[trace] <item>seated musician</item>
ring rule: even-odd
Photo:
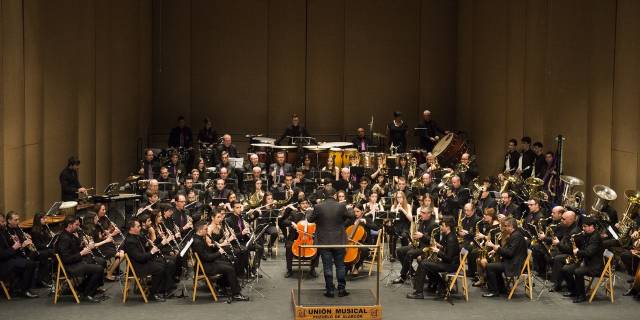
[[[355,224],[356,221],[360,220],[358,225],[363,227],[365,231],[364,238],[360,242],[360,244],[367,245],[376,245],[376,237],[372,233],[380,229],[378,225],[374,223],[373,217],[370,213],[365,214],[364,206],[362,204],[358,204],[353,206],[353,211],[354,217],[349,224]],[[365,260],[369,259],[370,255],[371,249],[367,248],[359,248],[360,253],[357,261],[350,269],[351,274],[355,276],[359,275],[359,270],[363,264]],[[347,236],[351,236],[348,233]]]
[[[533,265],[534,269],[540,277],[546,278],[547,274],[548,266],[551,262],[552,244],[552,237],[551,231],[554,235],[559,224],[560,224],[562,215],[565,212],[563,207],[557,206],[551,210],[551,216],[548,218],[544,218],[540,220],[536,231],[537,242],[531,246],[532,251]]]
[[[209,117],[205,117],[203,120],[203,127],[198,133],[197,137],[197,141],[202,144],[213,144],[217,142],[218,138],[217,131],[213,128],[211,119]]]
[[[227,188],[226,189],[226,184],[224,179],[216,179],[215,182],[215,187],[213,188],[209,188],[206,195],[205,194],[206,200],[206,202],[209,203],[214,199],[227,199],[230,193],[233,191]]]
[[[253,168],[257,167],[261,169],[261,170],[265,170],[267,166],[263,163],[259,161],[259,157],[257,154],[253,153],[249,155],[249,161],[243,165],[244,169],[244,172],[252,172]]]
[[[500,197],[500,202],[497,206],[499,216],[501,215],[507,217],[513,217],[519,220],[520,216],[518,207],[513,201],[513,197],[511,192],[506,191],[501,193]]]
[[[399,278],[393,280],[393,284],[400,284],[407,280],[409,276],[413,276],[414,272],[412,265],[413,261],[419,257],[422,253],[424,248],[429,246],[431,233],[438,225],[433,216],[433,207],[425,206],[421,206],[418,210],[419,220],[416,232],[411,236],[413,241],[417,242],[419,246],[415,247],[411,244],[397,249],[398,258],[402,265]]]
[[[282,219],[282,225],[289,229],[285,242],[285,247],[286,251],[285,255],[286,259],[286,269],[285,278],[290,278],[293,274],[293,262],[294,254],[292,250],[292,246],[295,240],[299,238],[298,229],[298,223],[307,223],[306,218],[307,212],[313,208],[311,208],[308,200],[301,200],[297,208],[286,208]],[[318,265],[318,255],[316,254],[311,261],[311,268],[308,274],[314,278],[318,276],[315,269]],[[313,237],[313,234],[308,236]]]
[[[342,168],[340,171],[340,179],[333,182],[333,188],[336,190],[343,190],[349,194],[352,194],[354,190],[355,190],[357,185],[356,184],[351,178],[351,174],[349,168]]]
[[[148,275],[151,275],[151,286],[149,289],[149,299],[153,301],[162,302],[167,298],[171,296],[172,278],[175,271],[175,265],[173,261],[165,259],[160,249],[153,244],[147,237],[142,235],[142,227],[140,221],[133,219],[128,222],[128,234],[122,247],[122,249],[129,257],[138,277],[143,278]]]
[[[367,198],[367,202],[363,204],[364,209],[367,214],[371,214],[374,219],[374,221],[377,217],[379,212],[384,210],[383,206],[378,201],[379,195],[375,192],[371,192]]]
[[[273,198],[273,194],[270,192],[265,192],[261,205],[263,208],[257,210],[259,223],[257,224],[268,223],[269,225],[264,235],[269,235],[268,248],[268,255],[273,258],[275,258],[273,254],[273,247],[279,235],[276,227],[275,220],[276,215],[277,211],[276,204]],[[263,240],[263,236],[260,240],[261,243]]]
[[[378,175],[376,179],[374,184],[371,189],[372,193],[377,193],[380,200],[381,199],[386,196],[390,193],[391,184],[387,184],[386,178],[385,176],[381,174],[382,175]]]
[[[388,223],[387,231],[389,235],[389,247],[390,261],[393,262],[397,259],[396,249],[396,245],[399,238],[402,246],[407,246],[409,243],[409,229],[412,219],[413,221],[412,211],[412,207],[405,194],[403,191],[397,191],[394,195],[394,203],[389,210],[396,215],[395,221],[389,222]]]
[[[227,176],[223,177],[219,176],[219,178],[237,180],[238,175],[236,170],[232,165],[230,161],[230,157],[229,153],[223,151],[220,157],[220,162],[217,166],[217,169],[219,173],[220,176],[222,169],[226,169]]]
[[[358,128],[357,131],[357,135],[352,141],[353,146],[358,149],[358,152],[366,152],[368,147],[371,145],[371,141],[370,141],[369,137],[366,136],[364,128]]]
[[[500,223],[497,217],[496,210],[493,208],[486,208],[483,213],[483,219],[478,223],[475,235],[475,241],[483,246],[473,254],[474,259],[468,258],[469,263],[475,263],[477,270],[477,278],[472,285],[475,287],[483,287],[486,283],[486,268],[489,262],[487,245],[488,242],[496,243],[498,234],[500,234]]]
[[[483,212],[488,208],[492,208],[497,209],[497,202],[491,194],[490,189],[491,184],[489,180],[485,179],[482,184],[482,188],[479,199],[477,201],[476,205],[479,210]]]
[[[290,164],[285,162],[285,153],[281,151],[276,153],[276,162],[270,165],[269,170],[269,175],[273,184],[279,184],[284,182],[284,179],[287,174],[293,174],[293,166]]]
[[[233,266],[230,261],[225,258],[228,253],[224,250],[223,246],[230,245],[229,240],[225,239],[222,243],[218,243],[214,238],[208,238],[207,231],[207,224],[203,221],[196,224],[192,247],[193,251],[198,254],[207,275],[212,276],[221,273],[226,283],[231,289],[231,296],[233,301],[249,301],[248,297],[242,295],[241,290],[236,273]],[[218,226],[222,220],[224,215],[220,212],[217,212],[214,217],[214,220],[218,220]]]
[[[567,257],[572,254],[572,248],[571,237],[576,234],[580,233],[580,228],[577,222],[577,217],[574,211],[565,211],[561,217],[561,222],[556,231],[555,236],[552,240],[552,245],[556,247],[557,249],[552,258],[552,272],[551,279],[554,285],[550,291],[558,292],[562,290],[562,284],[563,280],[562,273],[562,269],[565,264]]]
[[[203,183],[206,181],[206,173],[203,176],[199,168],[195,168],[191,169],[191,174],[186,177],[191,179],[194,184],[194,188],[196,184]],[[200,160],[203,161],[202,163],[204,171],[206,172],[206,167],[205,169],[204,166],[204,161],[201,157]],[[198,167],[202,164],[198,163]],[[202,187],[198,190],[202,191]]]
[[[194,223],[200,220],[205,218],[205,207],[202,202],[199,201],[199,196],[196,190],[190,190],[186,195],[187,202],[186,206],[191,214]]]
[[[144,214],[138,216],[138,218],[146,232],[149,238],[162,252],[165,257],[170,256],[177,256],[178,254],[177,249],[179,249],[175,234],[172,230],[167,227],[160,210],[153,210],[150,215]]]
[[[219,244],[223,248],[226,253],[226,256],[230,258],[228,262],[229,262],[233,265],[236,275],[241,276],[245,275],[246,270],[248,270],[249,258],[248,251],[244,249],[237,239],[233,230],[226,225],[224,218],[226,212],[221,210],[214,210],[211,220],[207,228],[207,236],[212,240]]]
[[[363,177],[359,182],[359,188],[355,190],[354,189],[354,193],[352,202],[355,204],[364,203],[367,201],[371,191],[369,187],[369,179],[365,177]]]
[[[469,185],[474,178],[478,177],[478,169],[476,164],[470,160],[470,154],[465,152],[461,155],[460,162],[458,166],[462,171],[459,174],[462,180],[462,185]]]
[[[138,172],[139,175],[142,175],[143,179],[153,179],[160,175],[160,164],[155,158],[154,153],[152,149],[145,149],[144,154],[144,158],[141,163],[141,166]]]
[[[424,299],[423,289],[426,276],[429,281],[428,290],[432,292],[439,292],[440,295],[446,297],[446,282],[440,274],[442,272],[450,273],[455,271],[459,265],[459,261],[460,247],[454,230],[455,226],[455,220],[451,217],[445,217],[440,223],[441,242],[430,246],[430,255],[420,260],[414,285],[414,292],[407,295],[407,298],[414,299]]]
[[[274,185],[272,190],[275,194],[275,192],[280,192],[285,194],[286,203],[294,202],[297,198],[297,194],[302,191],[299,187],[294,187],[294,179],[291,174],[287,174],[283,181],[284,183],[280,186]]]
[[[308,179],[313,179],[313,176],[317,170],[315,166],[313,165],[312,164],[312,159],[310,155],[306,153],[303,157],[302,165],[300,167],[296,168],[296,176],[298,169],[302,174],[302,176],[307,178]]]
[[[186,173],[184,164],[180,160],[179,152],[175,151],[171,153],[169,162],[166,165],[169,173],[169,177],[173,180],[178,182],[182,181],[183,175]]]
[[[330,180],[328,181],[338,180],[339,178],[340,172],[340,168],[336,166],[333,157],[329,156],[327,159],[326,164],[322,167],[321,172],[321,178],[325,180],[325,181]]]
[[[249,223],[243,220],[242,216],[243,210],[243,206],[239,201],[232,204],[233,209],[232,214],[228,214],[225,218],[226,225],[232,229],[236,239],[240,242],[242,246],[246,246],[246,248],[240,248],[248,251],[246,252],[254,251],[255,253],[252,265],[245,265],[245,272],[255,276],[261,263],[262,258],[264,255],[264,249],[263,245],[258,245],[255,241],[247,246],[252,234]]]
[[[113,274],[120,263],[119,257],[116,256],[117,249],[114,243],[112,232],[113,231],[108,228],[112,226],[109,222],[106,227],[105,227],[99,217],[101,211],[104,211],[104,205],[101,205],[97,214],[93,212],[89,212],[83,219],[82,227],[85,234],[89,236],[93,242],[94,246],[93,253],[103,259],[107,259],[115,258],[114,263],[111,264],[107,270],[107,274],[105,278],[108,281],[116,281],[115,277]]]
[[[193,139],[192,131],[190,127],[186,126],[186,121],[183,116],[179,116],[177,120],[177,126],[171,129],[169,136],[168,143],[168,147],[179,148],[191,148]]]
[[[306,175],[306,174],[303,168],[299,168],[295,171],[295,175],[293,179],[293,185],[295,188],[299,188],[301,190],[306,191],[307,189],[306,190],[307,185],[312,183],[313,182],[312,178],[312,174]],[[311,170],[313,171],[317,170],[313,167],[311,167]],[[308,189],[311,190],[311,188]],[[306,171],[309,172],[311,171]]]
[[[592,218],[585,218],[582,224],[582,229],[584,234],[574,237],[575,246],[572,245],[572,257],[574,257],[574,263],[568,264],[562,267],[562,271],[563,277],[567,284],[568,290],[564,295],[566,297],[574,297],[573,303],[578,303],[586,301],[585,282],[584,277],[587,276],[595,277],[600,275],[603,267],[603,252],[602,239],[596,229],[596,220]]]
[[[206,182],[209,178],[210,180],[210,173],[208,169],[207,168],[207,162],[204,158],[200,157],[201,158],[198,158],[196,162],[196,166],[197,167],[192,170],[192,178],[194,178],[194,181],[201,182]],[[198,178],[200,179],[195,179],[195,177],[193,171],[194,170],[198,171],[199,175]]]
[[[291,125],[287,126],[287,127],[279,139],[275,143],[276,145],[280,145],[282,141],[286,138],[286,144],[294,144],[292,140],[288,137],[310,137],[310,135],[306,128],[300,125],[300,119],[298,115],[294,114],[293,113],[291,121]]]
[[[96,303],[100,302],[104,298],[96,296],[101,290],[97,289],[103,285],[103,275],[106,263],[103,259],[94,255],[93,250],[89,243],[83,242],[78,235],[80,228],[80,222],[78,218],[74,216],[67,216],[63,222],[63,230],[59,236],[55,249],[59,255],[69,276],[78,277],[83,279],[80,285],[76,288],[82,297],[87,301]]]
[[[143,202],[138,209],[136,215],[139,215],[145,213],[149,214],[152,210],[156,208],[159,203],[160,197],[159,198],[159,193],[148,189],[145,193],[145,195],[146,201]],[[157,187],[157,182],[158,181],[154,180],[152,181],[156,181],[156,185]]]
[[[35,276],[35,271],[37,266],[36,262],[27,257],[27,248],[31,245],[33,245],[32,240],[27,239],[23,241],[16,235],[8,231],[7,225],[7,221],[11,221],[18,220],[17,216],[13,213],[8,213],[6,217],[0,214],[0,278],[5,284],[9,285],[8,279],[17,279],[14,287],[18,290],[14,294],[23,296],[29,298],[36,298],[39,296],[32,292],[30,288]]]
[[[55,260],[52,239],[55,236],[47,224],[46,226],[45,212],[37,212],[33,218],[33,225],[30,231],[33,243],[38,251],[37,260],[38,264],[36,280],[36,285],[44,287],[50,286],[52,282],[51,276],[52,264]]]
[[[630,232],[629,237],[631,241],[630,247],[626,248],[622,248],[622,253],[621,251],[620,257],[625,267],[626,272],[633,277],[639,272],[638,266],[640,265],[640,230],[634,230],[630,228],[629,231]],[[622,295],[629,296],[635,296],[636,298],[640,298],[640,290],[637,289],[637,279],[632,278],[629,282],[631,282],[631,287]],[[640,220],[640,217],[636,217],[636,225],[638,225],[638,220]]]
[[[488,264],[486,270],[487,283],[489,292],[483,294],[483,297],[497,297],[501,294],[506,294],[507,290],[505,281],[503,274],[508,277],[514,277],[518,275],[525,260],[527,255],[527,244],[523,234],[518,228],[515,218],[506,218],[503,222],[501,243],[495,243],[488,241],[486,245],[491,248],[494,254],[500,256],[501,262],[493,262]]]
[[[193,218],[189,210],[185,209],[186,201],[186,196],[182,194],[178,194],[174,199],[173,219],[175,223],[179,229],[183,238],[193,227]]]
[[[446,191],[446,198],[442,204],[441,202],[441,210],[443,215],[455,217],[456,220],[459,210],[463,209],[464,204],[468,203],[470,198],[470,194],[469,189],[462,186],[461,178],[456,175],[451,178],[451,188]]]
[[[482,220],[476,213],[474,206],[470,203],[466,203],[463,207],[464,215],[460,224],[462,229],[457,230],[457,236],[464,240],[461,244],[463,248],[467,249],[469,253],[468,260],[468,268],[467,275],[470,277],[476,277],[477,266],[475,262],[477,257],[477,247],[475,240],[475,236],[477,232],[476,228],[478,223]]]
[[[409,188],[407,181],[404,177],[398,177],[395,190],[393,192],[394,194],[398,192],[398,191],[402,191],[405,195],[409,204],[413,203],[415,197],[413,193]]]
[[[386,176],[387,171],[386,167],[385,158],[377,154],[376,159],[376,163],[375,170],[371,169],[372,170],[367,170],[367,174],[369,174],[369,178],[373,181],[377,181],[382,177],[386,179],[385,174]]]
[[[222,162],[222,158],[223,151],[227,153],[229,157],[236,158],[238,157],[238,152],[236,146],[232,144],[232,139],[230,135],[228,134],[224,134],[222,138],[222,144],[219,144],[216,148],[216,160],[215,164],[217,165],[221,163]]]
[[[161,200],[164,200],[173,198],[176,190],[177,189],[176,180],[170,177],[168,168],[163,166],[160,170],[160,176],[157,180],[158,188],[158,192]],[[150,187],[154,184],[150,180],[149,187]]]

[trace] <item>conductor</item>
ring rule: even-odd
[[[335,189],[328,185],[325,189],[326,200],[315,206],[313,211],[308,218],[309,222],[316,223],[317,233],[317,245],[345,245],[347,242],[347,237],[345,229],[345,221],[351,217],[345,205],[340,203],[335,199],[336,193]],[[322,258],[325,282],[325,296],[330,298],[334,297],[335,289],[333,278],[333,266],[335,265],[338,287],[338,296],[343,297],[350,294],[346,290],[346,282],[345,278],[346,270],[344,262],[345,252],[345,248],[320,248],[319,253]]]

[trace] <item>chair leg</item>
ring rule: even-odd
[[[204,278],[209,289],[211,293],[215,303],[216,302],[218,301],[218,298],[214,288],[209,278],[205,276]]]
[[[613,305],[614,302],[614,279],[615,275],[614,275],[612,270],[610,270],[609,273],[609,279],[610,296],[610,300]]]
[[[196,269],[194,276],[194,281],[192,298],[192,302],[195,302],[197,293],[197,287],[199,275],[199,265]]]
[[[512,288],[509,294],[508,299],[509,300],[511,300],[514,293],[520,281],[521,276],[516,276],[518,277],[514,278],[514,283]]]
[[[127,261],[127,267],[125,273],[125,283],[123,287],[123,303],[126,303],[129,289],[129,266]]]
[[[595,285],[591,290],[591,294],[588,302],[591,303],[597,292],[602,282],[603,278],[604,277],[600,276],[597,281]],[[594,281],[593,280],[593,278],[591,278],[590,282]]]
[[[530,300],[533,300],[533,293],[532,276],[530,264],[528,264],[527,267],[527,273],[528,287],[528,291]]]
[[[7,299],[7,300],[11,300],[11,297],[6,286],[5,285],[3,281],[0,281],[0,285],[1,285],[4,292],[5,296]]]
[[[62,267],[58,266],[57,271],[56,281],[54,295],[54,304],[57,304],[57,302],[60,292],[60,278],[61,268]]]
[[[147,295],[143,287],[142,286],[140,281],[135,273],[134,274],[134,278],[136,285],[137,285],[141,295],[145,303],[148,303]]]
[[[465,297],[465,301],[468,301],[468,284],[467,280],[466,267],[465,269],[463,265],[463,280],[462,278],[463,284],[463,288]]]

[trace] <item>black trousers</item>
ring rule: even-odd
[[[235,270],[232,264],[227,261],[219,260],[218,261],[206,263],[203,265],[205,270],[208,276],[212,276],[218,274],[222,275],[226,285],[230,287],[232,295],[241,294],[241,289],[237,277]]]
[[[292,243],[288,241],[285,244],[285,249],[286,267],[287,271],[292,271],[293,267],[294,255],[292,249]],[[319,264],[319,255],[317,252],[316,255],[312,258],[311,259],[311,270],[314,270]]]
[[[547,269],[552,260],[545,246],[539,243],[531,247],[532,252],[533,264],[534,270],[543,275],[546,275]]]
[[[248,267],[252,270],[247,270],[250,271],[254,271],[258,269],[260,267],[262,258],[264,255],[264,249],[263,244],[259,243],[258,244],[254,243],[247,248],[248,253],[252,251],[255,252],[252,265],[248,266],[248,261],[247,263],[247,267]]]
[[[456,271],[457,265],[440,262],[431,262],[426,260],[422,260],[419,265],[416,275],[414,285],[414,290],[417,292],[422,292],[424,287],[425,279],[428,278],[431,287],[438,288],[444,288],[445,284],[444,279],[440,276],[440,272],[451,272]]]
[[[634,276],[638,267],[640,263],[640,258],[632,254],[630,250],[624,250],[620,255],[620,257],[623,263],[628,274]]]
[[[413,260],[417,258],[423,251],[419,248],[415,248],[412,246],[404,246],[397,249],[397,255],[402,265],[402,268],[400,272],[400,276],[404,279],[406,279],[407,275],[414,272],[412,266]]]
[[[140,279],[151,274],[151,282],[150,293],[151,295],[166,292],[170,288],[175,270],[175,260],[169,259],[155,258],[155,259],[142,264],[132,262],[137,275]]]
[[[504,264],[501,262],[494,263],[488,263],[486,271],[487,282],[488,288],[491,293],[506,293],[507,289],[506,288],[505,280],[503,276],[503,273],[505,270]]]
[[[585,289],[584,276],[594,276],[598,275],[599,271],[588,267],[577,264],[570,264],[562,267],[562,274],[565,281],[566,281],[569,292],[570,292],[579,296],[585,296]]]
[[[562,269],[565,264],[565,261],[568,256],[568,254],[556,254],[552,259],[552,279],[551,279],[555,286],[557,288],[561,287],[563,278],[562,273]]]
[[[7,280],[13,277],[17,277],[17,281],[15,283],[15,288],[23,292],[30,288],[33,281],[37,263],[22,256],[15,256],[7,260],[0,263],[0,279],[5,280],[5,284],[9,285]]]
[[[51,280],[52,270],[54,255],[54,249],[43,248],[38,250],[39,253],[37,257],[37,262],[38,264],[36,280],[38,282],[48,282]]]
[[[406,237],[401,237],[398,232],[394,232],[389,234],[389,249],[390,257],[397,258],[398,258],[396,247],[398,240],[400,240],[401,247],[402,246],[408,246],[409,244],[409,239]]]
[[[71,276],[83,278],[83,280],[77,289],[83,296],[94,295],[97,289],[104,284],[103,279],[104,270],[106,266],[105,260],[96,256],[94,260],[86,260],[73,264],[64,266],[70,277]]]

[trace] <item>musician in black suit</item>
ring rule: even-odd
[[[580,228],[577,222],[577,217],[574,211],[565,211],[561,217],[560,225],[556,229],[555,236],[552,240],[552,245],[556,247],[557,251],[553,252],[552,263],[552,275],[551,279],[555,286],[550,291],[560,292],[562,288],[562,282],[563,278],[562,273],[562,269],[568,256],[572,254],[572,250],[571,237],[580,232]]]
[[[515,218],[508,218],[503,221],[503,230],[501,244],[494,244],[491,240],[485,244],[490,248],[492,248],[494,253],[498,255],[502,261],[498,262],[489,263],[486,272],[489,292],[484,294],[483,297],[496,297],[502,294],[506,294],[507,290],[503,274],[508,277],[512,277],[518,275],[527,255],[527,244],[523,234],[518,228]]]
[[[59,176],[59,180],[61,188],[61,201],[77,201],[78,197],[78,194],[82,193],[86,194],[87,189],[82,186],[79,181],[78,174],[78,169],[80,165],[80,160],[75,159],[74,157],[69,157],[67,165],[61,172]]]
[[[186,126],[186,122],[184,116],[178,116],[178,123],[177,127],[172,128],[169,135],[168,146],[171,147],[177,148],[181,147],[186,148],[190,148],[192,145],[193,138],[191,129]]]
[[[352,143],[354,147],[358,149],[358,152],[366,152],[368,147],[371,145],[371,140],[366,136],[364,128],[358,128],[357,131],[357,135],[354,139],[353,137]]]
[[[288,144],[294,144],[294,140],[288,137],[310,137],[310,135],[306,128],[300,125],[300,120],[297,114],[292,114],[291,125],[287,126],[284,132],[281,136],[274,144],[279,145],[286,137]]]
[[[512,196],[511,192],[506,191],[501,193],[501,202],[497,206],[498,215],[502,215],[506,217],[513,217],[519,220],[520,216],[518,207],[512,200]]]
[[[273,184],[278,184],[284,182],[285,176],[293,174],[293,166],[290,164],[285,162],[285,153],[281,151],[276,153],[276,162],[270,165],[269,170],[269,175],[271,178]]]
[[[415,134],[419,136],[420,147],[430,153],[436,144],[440,137],[448,132],[440,128],[437,124],[431,117],[431,112],[428,110],[424,110],[422,117],[422,120],[418,123],[417,128],[420,128],[422,130],[416,130]]]
[[[193,237],[192,249],[199,257],[207,275],[212,276],[218,274],[222,274],[223,278],[228,286],[231,288],[231,296],[233,301],[249,301],[248,297],[242,295],[241,290],[236,273],[233,266],[227,258],[224,258],[227,254],[222,247],[207,244],[207,225],[205,221],[201,221],[195,225],[195,233]],[[215,217],[222,220],[222,213],[218,212]]]
[[[144,179],[153,179],[159,177],[160,173],[160,164],[155,158],[154,153],[152,149],[145,149],[145,155],[142,161],[141,166],[138,172],[138,174],[142,175]]]
[[[328,197],[325,201],[315,206],[313,211],[308,218],[309,222],[316,223],[317,229],[317,245],[343,245],[347,244],[347,237],[344,225],[347,220],[352,216],[348,211],[345,205],[337,202],[335,198],[336,192],[332,187],[325,187],[325,193]],[[345,248],[333,248],[331,249],[319,249],[319,253],[322,258],[325,283],[325,296],[330,297],[334,297],[335,287],[333,281],[333,266],[335,265],[338,284],[338,296],[342,297],[349,294],[346,290],[346,283],[345,276],[346,272],[344,262],[345,252]]]
[[[422,250],[430,244],[432,230],[433,231],[438,225],[433,217],[433,207],[426,206],[418,208],[418,213],[420,217],[415,234],[411,235],[412,240],[418,242],[418,246],[415,247],[411,244],[401,247],[397,249],[397,254],[402,266],[399,277],[393,280],[394,284],[404,283],[410,273],[413,274],[414,272],[412,265],[413,261],[422,254]]]
[[[451,189],[447,190],[447,193],[443,208],[441,209],[443,214],[450,216],[457,217],[459,210],[463,209],[464,204],[468,203],[470,198],[470,193],[469,189],[462,186],[461,178],[456,175],[451,178]]]
[[[255,252],[253,263],[250,267],[247,263],[244,267],[245,267],[247,273],[255,274],[260,266],[260,264],[264,255],[264,246],[256,244],[255,241],[248,243],[252,235],[252,230],[251,230],[248,222],[244,221],[242,217],[243,209],[242,203],[238,202],[233,202],[232,207],[233,211],[225,217],[225,224],[230,227],[235,235],[236,238],[248,252]]]
[[[513,174],[519,169],[520,159],[520,154],[517,149],[517,140],[513,138],[509,140],[508,145],[507,151],[504,158],[505,164],[503,172]]]
[[[93,256],[92,247],[82,242],[78,235],[80,224],[79,218],[72,216],[67,216],[63,222],[63,226],[64,230],[60,234],[56,244],[56,252],[58,253],[67,272],[70,276],[79,277],[84,279],[77,289],[87,301],[96,303],[102,300],[101,298],[96,296],[99,287],[103,285],[103,275],[106,263],[102,258]]]
[[[128,222],[128,234],[122,248],[129,258],[138,277],[142,278],[151,274],[151,286],[149,290],[150,301],[164,302],[172,283],[172,277],[175,271],[175,263],[168,259],[164,259],[159,248],[154,245],[150,240],[141,234],[142,226],[138,220],[134,219]]]
[[[481,194],[476,206],[479,211],[484,212],[485,209],[490,208],[496,209],[497,205],[497,201],[492,197],[488,186],[485,184],[482,188]]]
[[[586,301],[586,297],[584,281],[585,276],[595,277],[600,275],[603,265],[603,251],[602,240],[595,226],[596,220],[592,218],[585,218],[582,224],[583,235],[574,236],[576,247],[572,248],[572,253],[573,257],[577,258],[576,263],[568,264],[562,268],[563,277],[567,284],[568,290],[564,295],[566,297],[574,297],[573,303],[578,303]]]
[[[536,158],[537,156],[535,152],[531,149],[531,138],[527,136],[521,138],[522,149],[519,166],[518,173],[519,171],[524,179],[532,176],[536,162]]]
[[[21,241],[14,235],[7,233],[5,217],[0,213],[0,279],[8,284],[7,278],[17,277],[15,288],[20,291],[18,293],[28,298],[36,298],[39,296],[29,290],[32,282],[34,279],[37,263],[27,258],[26,251],[32,240]],[[7,214],[12,216],[12,213]]]
[[[455,220],[451,217],[444,217],[440,224],[440,228],[441,238],[440,242],[430,247],[430,251],[438,257],[421,259],[416,275],[414,286],[414,292],[407,295],[407,298],[414,299],[424,299],[423,291],[425,276],[429,278],[429,290],[435,292],[437,289],[444,297],[446,283],[444,279],[440,276],[440,272],[453,272],[458,268],[459,264],[460,247],[455,233],[453,229],[456,225]]]

